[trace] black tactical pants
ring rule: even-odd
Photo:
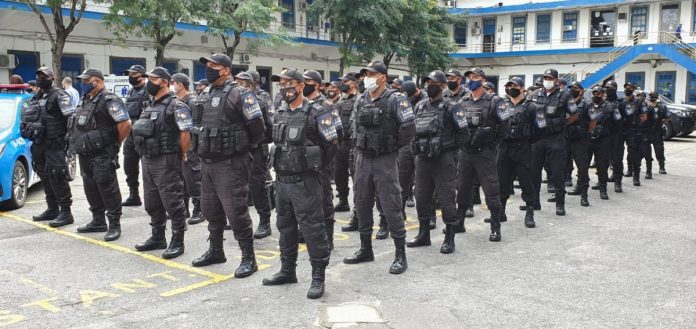
[[[442,216],[444,223],[454,225],[458,223],[459,219],[457,214],[456,199],[456,182],[457,170],[456,151],[452,149],[444,152],[434,159],[428,159],[420,156],[416,157],[415,174],[416,184],[415,188],[416,208],[419,221],[429,221],[432,217],[432,211],[434,207],[433,200],[433,194],[437,197],[442,212]]]
[[[661,128],[654,130],[653,140],[652,143],[654,149],[655,155],[656,160],[661,163],[665,162],[665,153],[663,136],[663,132]]]
[[[558,133],[542,137],[532,145],[532,168],[533,182],[536,193],[536,199],[539,200],[539,195],[541,190],[542,172],[545,162],[548,161],[548,167],[551,176],[547,179],[555,188],[555,196],[557,204],[565,204],[565,184],[564,180],[566,159],[565,142],[565,138],[563,133]]]
[[[311,262],[327,265],[330,258],[322,204],[323,200],[323,193],[318,173],[308,173],[303,175],[300,181],[295,182],[285,181],[283,176],[278,177],[275,183],[276,195],[276,209],[277,215],[276,226],[280,234],[279,243],[281,255],[292,259],[297,259],[299,238],[299,232],[301,232],[305,240]]]
[[[116,148],[114,147],[109,154],[105,153],[101,153],[97,155],[79,155],[80,172],[82,177],[85,194],[88,202],[90,206],[90,210],[94,216],[102,216],[104,213],[111,218],[119,218],[122,214],[122,198],[117,179],[116,170],[118,167],[118,160],[116,156]]]
[[[372,235],[373,229],[373,208],[375,204],[375,196],[379,199],[383,214],[387,222],[387,226],[393,239],[404,239],[406,234],[402,212],[401,190],[398,178],[397,151],[376,157],[369,157],[358,151],[356,155],[356,166],[354,178],[354,188],[360,235]]]
[[[500,199],[500,188],[497,167],[497,154],[495,146],[487,146],[479,152],[468,150],[466,149],[460,153],[458,164],[458,189],[457,202],[459,207],[458,211],[458,215],[463,218],[465,210],[472,205],[472,196],[474,183],[474,179],[478,178],[485,195],[485,200],[491,214],[491,231],[500,231],[500,226],[499,217],[502,213],[502,207]]]
[[[134,193],[138,192],[139,184],[139,175],[140,155],[136,152],[132,134],[133,133],[129,133],[123,144],[123,168],[126,175],[126,181],[130,191]]]
[[[652,164],[653,159],[652,154],[653,142],[654,135],[649,132],[645,132],[643,133],[638,133],[634,135],[631,151],[631,153],[633,156],[631,162],[632,166],[631,170],[633,171],[634,175],[640,175],[641,168],[641,164],[642,160],[646,160],[646,164]]]
[[[601,137],[597,139],[591,139],[589,145],[591,151],[595,159],[595,163],[599,182],[599,186],[606,187],[608,178],[608,168],[610,163],[612,147],[612,141],[610,135],[605,137]],[[621,172],[616,171],[617,175]]]
[[[407,145],[400,148],[398,152],[399,183],[401,188],[402,208],[404,208],[407,200],[412,196],[414,183],[414,176],[416,169],[416,158],[412,153],[410,145]]]
[[[528,207],[532,207],[538,203],[536,191],[532,182],[531,165],[531,144],[527,141],[502,141],[498,148],[498,155],[497,165],[499,178],[501,202],[508,200],[513,191],[513,180],[517,177],[521,187],[522,193],[521,197]]]
[[[331,180],[333,176],[332,167],[333,169],[333,163],[328,167],[320,170],[319,175],[322,193],[322,203],[325,225],[329,225],[333,226],[334,221],[333,190]]]
[[[572,169],[573,161],[578,169],[577,176],[577,183],[579,188],[589,187],[589,168],[590,162],[588,154],[589,154],[589,140],[586,138],[580,138],[578,139],[566,139],[566,149],[571,161],[569,165]]]
[[[172,220],[172,230],[186,230],[184,198],[184,185],[182,176],[178,171],[181,166],[181,159],[179,153],[174,153],[151,157],[142,157],[141,161],[143,173],[143,188],[144,206],[146,211],[150,217],[150,225],[153,227],[162,228],[166,227],[167,213]]]
[[[68,180],[68,166],[66,160],[65,143],[61,140],[38,144],[32,144],[31,149],[33,167],[41,179],[45,195],[46,202],[49,207],[70,207],[72,203],[72,198],[71,191]]]
[[[339,198],[348,198],[349,192],[349,180],[350,154],[352,146],[349,142],[344,142],[344,144],[338,146],[337,153],[335,157],[334,172],[334,178]]]
[[[625,151],[623,131],[619,131],[617,132],[613,132],[610,137],[611,141],[611,148],[610,163],[612,167],[612,174],[614,177],[615,181],[621,181],[623,177],[623,164]]]
[[[628,172],[632,172],[633,168],[633,159],[637,156],[633,153],[635,152],[634,144],[633,146],[634,140],[634,132],[632,131],[630,132],[624,132],[624,138],[626,150],[626,160],[627,170]]]
[[[208,221],[208,231],[213,232],[218,232],[223,230],[228,220],[236,240],[253,240],[253,225],[248,210],[247,199],[249,192],[249,183],[251,168],[251,157],[247,152],[223,160],[213,161],[202,159],[202,184],[201,207],[203,217]]]
[[[268,165],[269,152],[267,144],[260,144],[258,147],[251,150],[252,161],[251,166],[251,174],[249,182],[249,187],[251,198],[259,216],[261,224],[270,224],[271,208],[268,196],[268,191],[266,187],[266,182],[271,180]]]
[[[189,198],[200,199],[201,193],[201,168],[200,159],[196,153],[190,150],[187,154],[187,161],[182,163],[182,173],[184,184],[184,197]]]

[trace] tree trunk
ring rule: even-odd
[[[344,70],[345,62],[344,56],[341,56],[339,64],[339,75],[341,78],[344,74]]]
[[[62,80],[62,70],[61,61],[67,36],[64,37],[59,35],[51,49],[52,53],[52,68],[54,72],[56,86],[59,86]]]
[[[241,41],[241,33],[239,33],[235,31],[234,34],[234,40],[231,46],[230,47],[226,47],[226,52],[227,56],[229,56],[231,60],[233,60],[237,48]]]

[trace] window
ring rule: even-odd
[[[563,34],[563,41],[575,41],[577,38],[577,21],[578,13],[576,12],[563,13],[563,24],[562,28]]]
[[[281,5],[285,10],[282,14],[282,22],[283,26],[287,28],[294,29],[295,27],[295,5],[294,0],[282,0]]]
[[[111,73],[118,75],[122,75],[123,72],[127,70],[133,65],[140,65],[146,68],[146,62],[145,58],[133,58],[117,57],[111,56],[110,61]]]
[[[526,24],[526,16],[520,16],[518,17],[513,17],[512,28],[512,44],[525,44]]]
[[[645,72],[626,72],[625,77],[625,82],[628,83],[632,83],[636,85],[636,89],[641,90],[645,90]]]
[[[201,63],[197,60],[196,60],[194,61],[193,62],[193,77],[194,81],[199,81],[206,78],[206,65]]]
[[[462,23],[454,26],[454,37],[455,43],[461,47],[465,47],[467,43],[467,26],[466,21]]]
[[[690,72],[688,73],[687,90],[687,103],[692,105],[696,103],[696,75]]]
[[[542,14],[536,16],[536,43],[545,43],[550,42],[551,16],[550,14]]]
[[[178,72],[178,61],[176,60],[165,60],[162,64],[162,66],[168,70],[172,75]]]
[[[328,82],[331,82],[338,81],[340,77],[339,72],[334,71],[330,71],[330,75],[329,73],[330,78]]]
[[[647,20],[648,6],[640,6],[638,7],[633,7],[631,10],[631,28],[630,32],[632,36],[637,32],[641,32],[644,38],[646,36],[647,28]]]

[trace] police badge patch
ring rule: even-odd
[[[127,120],[129,117],[126,111],[125,110],[123,103],[122,103],[118,101],[111,101],[108,105],[108,111],[110,115],[115,122],[119,122]]]
[[[188,131],[192,129],[193,127],[193,122],[191,114],[189,109],[187,108],[179,108],[175,111],[174,116],[175,114],[175,120],[181,132],[182,131]]]
[[[329,142],[336,140],[338,136],[337,133],[337,127],[332,112],[321,113],[317,119],[319,131],[324,139]]]
[[[256,97],[255,93],[251,91],[242,94],[243,104],[243,114],[246,120],[249,121],[258,118],[262,116],[262,112],[260,106]]]
[[[465,111],[462,108],[456,109],[458,110],[453,111],[453,117],[456,124],[459,129],[467,128],[466,127],[468,123],[467,122]]]
[[[412,121],[415,119],[415,115],[411,106],[410,102],[406,98],[402,98],[397,104],[397,119],[398,117],[400,123],[403,123]]]
[[[220,103],[220,97],[213,97],[211,101],[211,106],[214,107],[218,107]]]

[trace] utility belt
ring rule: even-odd
[[[571,125],[566,127],[565,132],[565,138],[571,140],[583,139],[587,138],[588,134],[585,128],[579,125]]]
[[[297,183],[310,178],[317,177],[319,173],[313,172],[308,172],[304,173],[291,175],[280,175],[280,174],[276,176],[276,181],[286,184],[292,184]]]
[[[532,125],[528,124],[519,124],[515,126],[511,126],[507,136],[504,140],[519,140],[531,138],[532,134]]]
[[[393,153],[399,150],[398,149],[397,136],[387,136],[384,141],[381,134],[364,134],[358,134],[355,143],[355,148],[368,158],[375,158],[384,155]]]
[[[79,133],[70,134],[69,141],[71,151],[80,155],[93,155],[101,153],[106,147],[115,145],[117,141],[114,131],[95,130],[85,131],[78,130]]]
[[[441,137],[439,136],[432,136],[430,137],[417,137],[412,141],[411,146],[411,150],[413,155],[417,155],[426,158],[435,158],[445,151],[443,147]]]
[[[548,123],[547,125],[544,129],[544,135],[548,136],[553,135],[555,135],[563,132],[565,127],[565,119],[561,118],[550,118],[552,119],[547,119]]]
[[[596,140],[610,136],[610,132],[608,128],[603,125],[597,125],[590,133],[590,140]]]
[[[495,144],[496,136],[495,132],[492,127],[480,127],[473,129],[472,133],[470,129],[470,134],[471,138],[465,148],[474,150],[478,149],[482,149]]]
[[[194,127],[191,132],[193,145],[193,151],[197,153],[201,158],[215,158],[228,157],[238,154],[248,152],[250,148],[249,139],[247,131],[237,125],[221,128],[213,128],[205,126],[201,127]]]

